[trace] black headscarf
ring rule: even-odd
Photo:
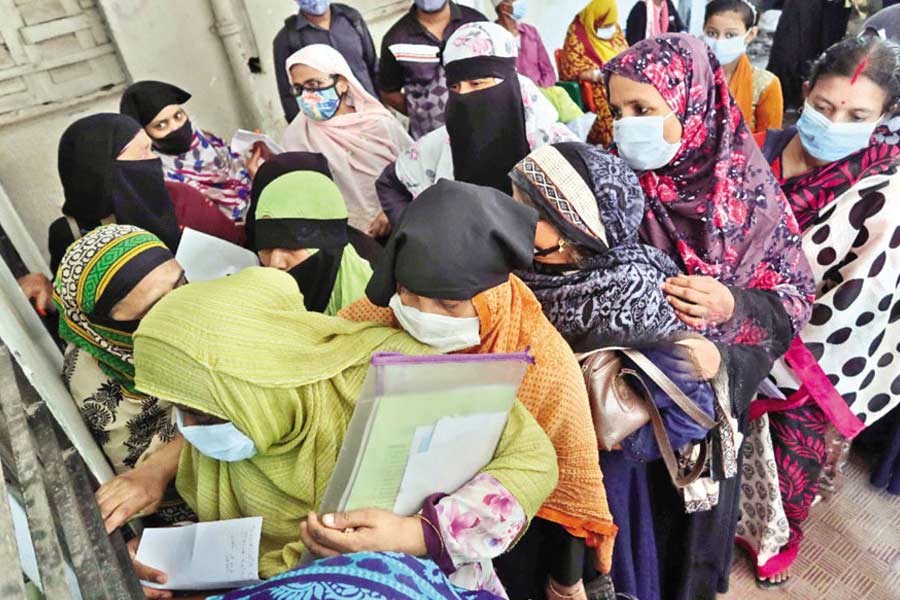
[[[516,69],[516,59],[493,56],[480,56],[451,62],[445,66],[448,86],[465,80],[493,77],[504,80],[500,84],[488,89],[465,94],[450,92],[446,110],[446,127],[449,134],[456,180],[494,188],[510,195],[512,189],[508,174],[515,164],[530,152],[526,134],[526,123],[521,88]]]
[[[156,81],[143,81],[130,85],[124,93],[120,103],[120,112],[135,119],[144,127],[151,123],[159,112],[167,106],[184,104],[192,97],[189,93],[173,85]],[[167,155],[177,156],[185,153],[190,150],[194,135],[193,126],[189,118],[179,129],[170,132],[164,137],[160,139],[153,139],[153,146],[155,150]]]
[[[124,93],[120,102],[120,112],[135,119],[142,127],[146,127],[164,107],[171,105],[182,105],[191,98],[191,94],[180,88],[171,84],[157,81],[140,81],[129,86]]]
[[[246,215],[245,231],[248,248],[258,251],[255,241],[255,215],[260,197],[265,187],[284,174],[297,171],[314,171],[333,179],[327,160],[322,154],[311,152],[287,152],[273,156],[260,166],[253,180],[251,190],[250,205]]]
[[[60,139],[58,154],[58,169],[65,197],[62,213],[71,217],[84,227],[98,226],[101,220],[113,215],[117,223],[140,227],[158,236],[173,252],[177,249],[180,233],[175,214],[164,180],[161,162],[157,159],[132,161],[120,161],[116,158],[142,128],[131,117],[109,113],[99,113],[79,120],[69,126]]]
[[[511,272],[531,266],[537,212],[495,189],[442,179],[422,193],[403,213],[374,268],[374,272],[366,291],[368,298],[376,305],[387,307],[399,284],[416,294],[431,298],[453,300],[465,300],[507,281]]]

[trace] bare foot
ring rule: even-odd
[[[774,587],[779,586],[787,582],[790,577],[790,569],[786,569],[782,571],[765,578],[760,578],[760,582],[762,582],[764,587]]]

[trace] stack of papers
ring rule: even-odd
[[[166,573],[168,579],[165,585],[141,581],[142,585],[150,588],[172,590],[202,590],[238,588],[259,583],[258,568],[262,516],[230,520],[204,522],[182,527],[162,528],[149,528],[144,530],[136,557],[138,562]]]

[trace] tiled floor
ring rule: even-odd
[[[790,582],[783,589],[764,591],[757,588],[746,555],[739,551],[732,573],[730,591],[719,600],[900,600],[900,498],[872,488],[868,483],[868,471],[860,457],[854,456],[846,472],[846,481],[843,490],[832,500],[814,505],[800,554],[794,565]]]

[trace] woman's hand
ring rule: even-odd
[[[48,310],[52,304],[52,295],[53,291],[52,284],[48,278],[42,273],[30,273],[18,279],[17,282],[25,296],[32,302],[39,315],[46,316]]]
[[[367,232],[368,235],[374,238],[378,238],[388,236],[391,232],[392,228],[387,216],[384,211],[380,211],[379,213],[368,227]]]
[[[95,494],[108,534],[135,517],[155,513],[163,497],[168,484],[175,476],[184,438],[179,434],[171,441],[153,453],[134,469],[116,477],[101,486]]]
[[[133,518],[152,514],[156,511],[164,495],[169,480],[163,478],[151,468],[147,468],[142,466],[118,476],[104,484],[98,490],[95,496],[108,533],[112,532]]]
[[[601,72],[599,69],[585,69],[579,73],[579,79],[595,83],[599,81]]]
[[[427,552],[421,522],[418,517],[400,517],[388,511],[377,509],[364,509],[355,511],[323,515],[320,519],[316,513],[310,511],[305,522],[301,523],[300,532],[301,538],[309,551],[320,557],[329,557],[350,553],[368,551],[374,552],[391,551],[423,557]]]
[[[246,163],[246,167],[251,179],[254,179],[259,168],[261,162],[271,159],[272,154],[268,147],[265,143],[259,141],[253,144],[251,156]]]
[[[128,552],[133,564],[137,576],[140,580],[164,585],[167,581],[167,576],[164,572],[142,564],[136,560],[136,555],[139,544],[140,538],[134,538],[127,543]],[[153,589],[155,588],[142,587],[145,597],[151,599],[165,599],[174,597],[172,591]]]
[[[678,318],[688,325],[698,329],[727,322],[733,316],[735,305],[735,300],[729,288],[712,277],[706,276],[690,276],[682,275],[667,279],[662,286],[663,291],[667,294],[667,299],[676,311]]]
[[[714,378],[717,375],[721,365],[722,357],[717,346],[713,342],[701,337],[693,337],[680,340],[675,344],[687,348],[691,362],[696,372],[701,379],[707,381]]]

